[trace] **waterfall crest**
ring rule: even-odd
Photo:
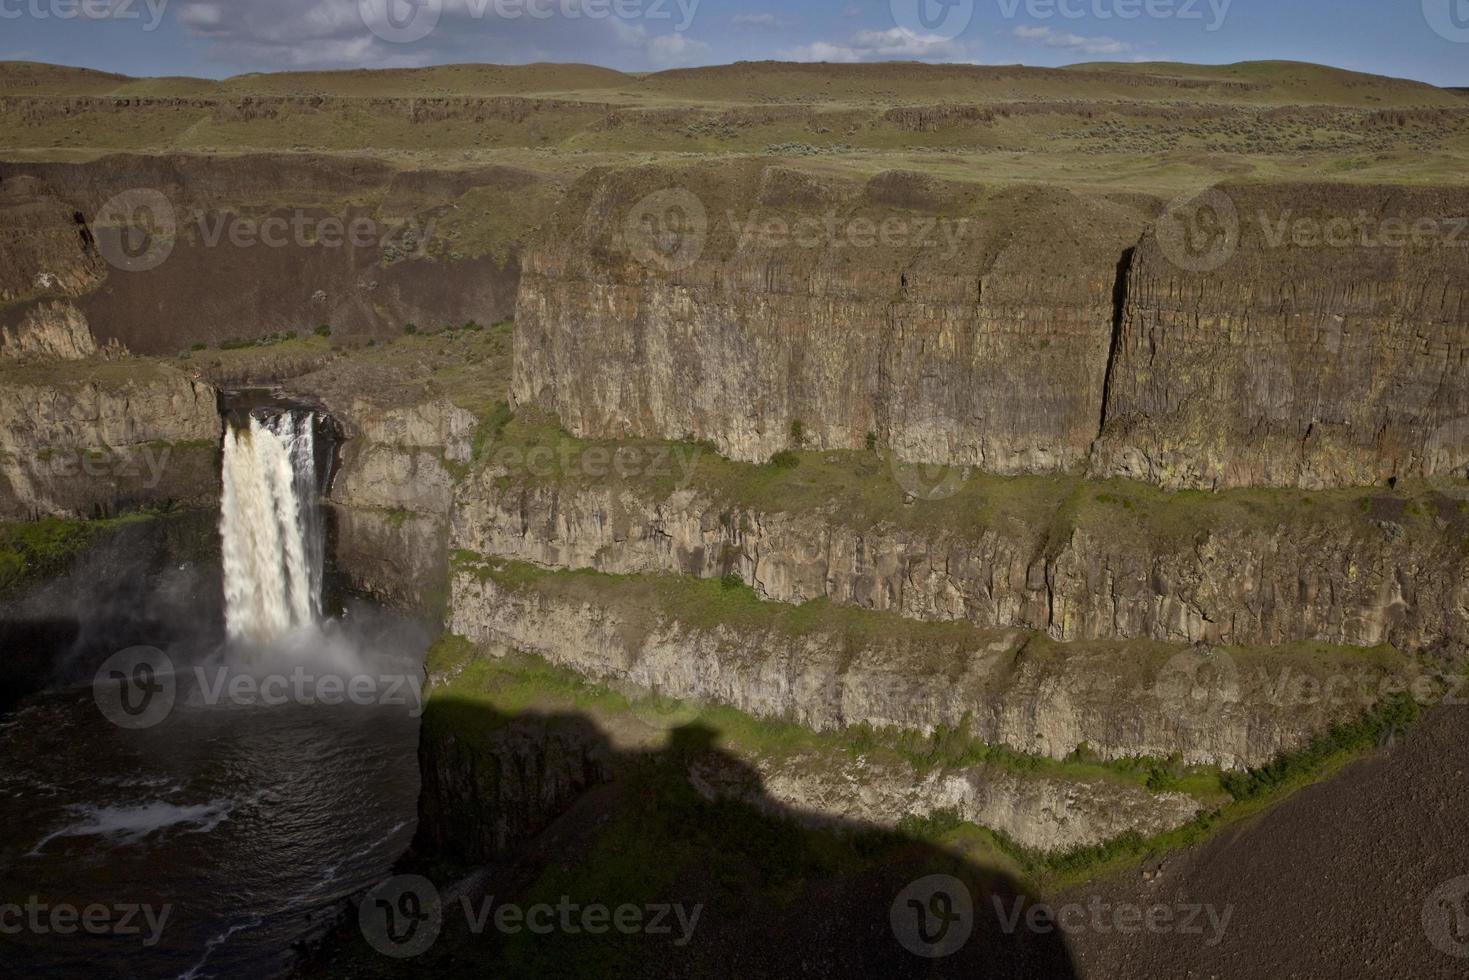
[[[224,440],[221,530],[227,629],[230,639],[266,644],[297,628],[316,623],[320,617],[324,546],[318,511],[315,415],[306,410],[293,409],[263,416],[251,412],[247,424],[228,425]]]

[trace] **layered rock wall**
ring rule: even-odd
[[[1368,495],[1356,500],[1203,501],[1186,499],[1156,502],[1145,516],[1086,483],[1030,522],[956,517],[956,527],[922,523],[866,525],[835,508],[778,512],[735,506],[692,488],[661,497],[633,487],[520,483],[485,474],[460,486],[451,546],[555,568],[582,568],[617,574],[657,572],[715,578],[736,573],[763,598],[796,604],[818,599],[925,620],[966,620],[980,627],[1038,629],[1059,640],[1149,640],[1275,646],[1304,640],[1365,647],[1391,642],[1402,649],[1463,650],[1469,641],[1469,498],[1431,494],[1420,500]]]
[[[1469,460],[1469,196],[1461,191],[1327,185],[1227,185],[1159,214],[1162,202],[1043,189],[985,191],[904,173],[883,173],[858,186],[748,163],[714,170],[592,172],[570,194],[553,227],[526,256],[518,303],[514,398],[555,412],[577,436],[707,439],[733,460],[763,461],[782,449],[881,447],[912,463],[972,464],[992,473],[1059,472],[1085,465],[1096,476],[1128,476],[1172,488],[1369,486],[1396,477],[1465,477]]]
[[[215,389],[166,367],[118,362],[67,372],[58,367],[36,366],[28,375],[11,370],[0,387],[0,519],[29,519],[44,516],[105,516],[132,507],[180,503],[213,504],[219,493],[218,449],[222,430]]]

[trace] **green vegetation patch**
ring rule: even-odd
[[[86,520],[48,517],[36,521],[0,523],[0,598],[11,594],[30,581],[62,572],[83,551],[102,537],[126,525],[153,520],[157,515],[150,512],[136,512],[110,519]]]

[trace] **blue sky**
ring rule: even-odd
[[[218,77],[244,72],[296,68],[382,67],[459,62],[583,61],[634,71],[752,59],[859,61],[902,59],[1058,66],[1088,60],[1170,60],[1213,63],[1258,59],[1304,60],[1448,85],[1469,85],[1469,0],[798,0],[785,4],[753,0],[0,0],[0,58],[38,60],[140,75],[183,74]]]

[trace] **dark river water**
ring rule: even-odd
[[[177,692],[172,710],[153,726],[132,730],[117,726],[100,710],[91,685],[43,691],[23,699],[0,722],[0,976],[71,977],[272,977],[289,973],[299,945],[320,936],[346,897],[380,880],[412,839],[417,788],[417,699],[386,679],[418,676],[426,637],[417,629],[360,606],[339,622],[267,654],[175,647],[168,650]],[[321,683],[329,676],[367,678],[355,695],[345,698]],[[237,685],[234,694],[218,685],[221,676]],[[306,682],[290,679],[299,666]]]

